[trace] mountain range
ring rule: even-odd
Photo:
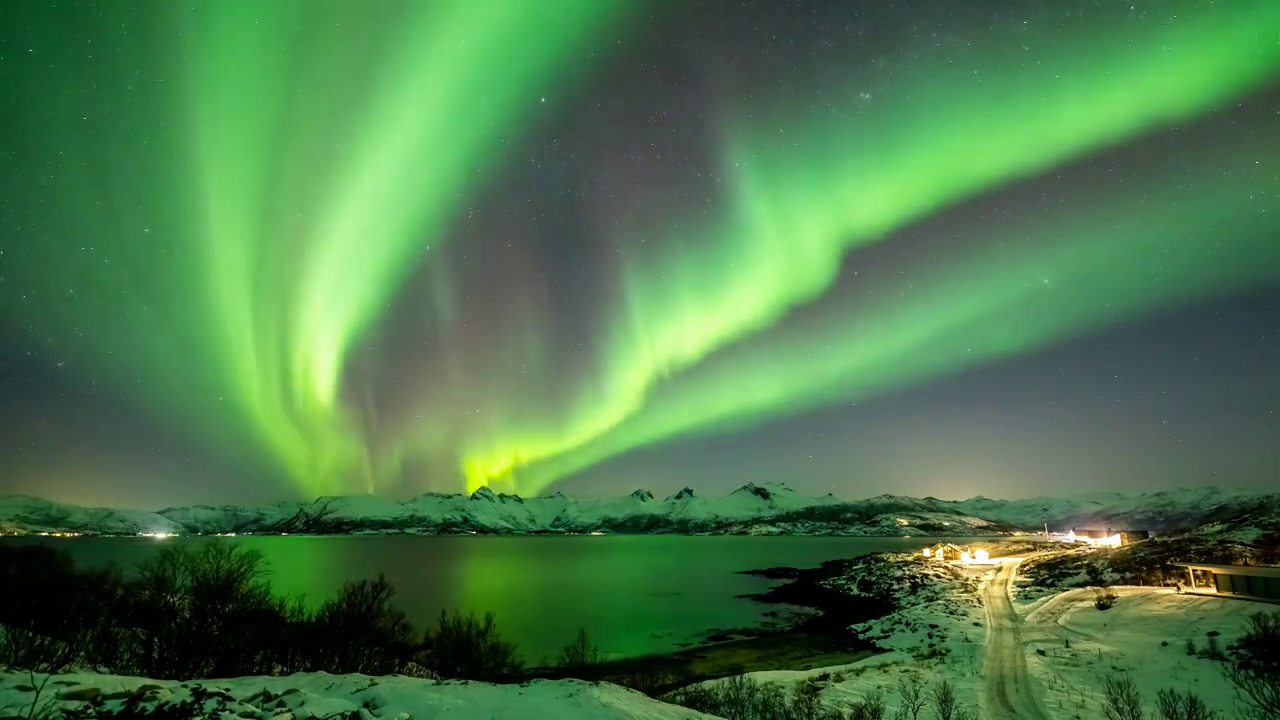
[[[258,506],[189,506],[150,511],[79,507],[26,496],[0,497],[0,534],[74,533],[87,535],[300,534],[568,534],[572,533],[911,536],[958,536],[998,534],[1048,529],[1058,532],[1073,528],[1141,529],[1161,534],[1210,524],[1229,529],[1265,525],[1280,515],[1280,495],[1212,488],[1185,489],[1135,495],[1105,494],[1078,497],[999,500],[980,497],[957,501],[885,495],[849,502],[832,496],[804,497],[782,483],[748,484],[724,496],[707,497],[686,488],[661,500],[643,489],[620,498],[575,500],[560,493],[533,499],[495,493],[484,487],[469,495],[429,493],[400,502],[369,495],[331,497]]]

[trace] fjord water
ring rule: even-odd
[[[737,572],[777,566],[815,567],[823,561],[885,551],[915,551],[933,541],[925,538],[871,538],[629,535],[582,536],[261,536],[224,539],[261,552],[269,563],[270,579],[277,593],[304,596],[311,607],[332,596],[345,581],[386,575],[398,590],[397,602],[421,631],[444,609],[495,613],[502,632],[519,643],[522,658],[534,665],[552,657],[582,627],[609,656],[631,656],[667,652],[701,641],[714,632],[755,626],[769,619],[763,613],[780,608],[736,596],[765,590],[774,582]],[[209,542],[203,538],[77,538],[49,541],[67,550],[78,564],[101,566],[113,562],[128,570],[171,544]]]

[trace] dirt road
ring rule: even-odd
[[[1021,635],[1021,620],[1013,607],[1010,595],[1010,587],[1020,561],[1001,563],[987,586],[984,599],[987,618],[987,636],[985,645],[983,670],[985,681],[983,704],[987,720],[1048,720],[1034,697],[1028,674]]]

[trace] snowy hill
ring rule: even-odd
[[[169,508],[154,512],[78,507],[22,496],[0,498],[0,533],[79,533],[99,535],[255,533],[295,533],[299,534],[592,533],[774,534],[895,536],[908,535],[988,535],[1020,530],[1037,530],[1047,523],[1055,532],[1072,527],[1109,527],[1166,532],[1208,525],[1227,530],[1264,526],[1280,517],[1280,497],[1208,488],[1128,496],[1113,494],[1083,498],[1045,498],[1005,501],[979,497],[961,501],[883,495],[859,501],[842,501],[832,496],[804,497],[783,484],[747,485],[723,496],[703,496],[688,487],[661,500],[642,488],[620,498],[577,500],[558,494],[528,499],[480,488],[470,495],[429,493],[399,502],[368,495],[319,498],[310,502],[285,502],[256,507],[204,506]]]
[[[1168,532],[1192,529],[1208,523],[1232,523],[1251,514],[1275,514],[1280,505],[1280,495],[1210,487],[1201,487],[1132,495],[1112,493],[1060,498],[1036,498],[1012,501],[996,500],[980,497],[949,504],[964,513],[1029,529],[1036,529],[1048,524],[1051,531],[1062,531],[1073,527],[1103,529],[1141,529],[1156,532]]]

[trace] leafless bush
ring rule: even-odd
[[[1144,716],[1140,694],[1133,680],[1127,676],[1121,675],[1108,675],[1103,682],[1104,699],[1102,706],[1104,713],[1109,720],[1143,720]]]
[[[1239,696],[1244,706],[1244,717],[1254,720],[1271,720],[1280,717],[1280,611],[1251,615],[1245,635],[1232,646],[1230,659],[1225,670],[1227,676],[1237,688]]]
[[[928,701],[920,676],[914,673],[905,673],[898,678],[897,691],[900,701],[899,710],[897,714],[902,720],[919,720],[921,711]]]
[[[564,647],[561,651],[558,663],[561,668],[571,671],[580,671],[598,664],[602,661],[602,655],[598,647],[592,642],[584,628],[579,630],[573,641]]]
[[[1159,691],[1157,695],[1157,709],[1161,720],[1214,720],[1218,717],[1218,713],[1210,709],[1200,697],[1189,691],[1184,693],[1172,688],[1168,688]]]
[[[345,583],[337,597],[325,603],[315,616],[315,660],[320,668],[332,673],[359,673],[378,675],[399,672],[412,655],[415,644],[415,633],[404,612],[392,604],[396,590],[381,574],[377,579]]]
[[[123,664],[128,671],[152,678],[179,679],[198,677],[229,677],[272,673],[276,669],[271,644],[264,641],[264,629],[279,627],[281,606],[266,579],[267,569],[261,554],[230,543],[210,542],[196,549],[186,545],[170,547],[154,559],[139,566],[138,577],[123,623],[128,630],[128,650]]]
[[[1094,606],[1099,610],[1107,610],[1114,606],[1119,596],[1110,587],[1100,587],[1095,589],[1095,593]]]
[[[823,706],[818,697],[822,686],[808,679],[799,680],[789,693],[777,683],[758,682],[745,675],[737,675],[721,681],[689,686],[663,696],[665,701],[729,720],[842,720],[846,717],[841,711]],[[869,697],[854,706],[862,713],[858,720],[880,720],[883,716],[883,704],[878,697]]]
[[[442,611],[436,628],[428,630],[424,642],[425,666],[442,678],[457,678],[477,680],[495,680],[518,670],[522,665],[516,655],[516,644],[502,638],[496,627],[494,615],[488,612],[481,621],[473,614],[465,615]]]
[[[958,703],[953,686],[949,681],[943,679],[933,690],[932,695],[933,707],[939,720],[957,720]]]
[[[848,720],[883,720],[887,710],[883,697],[878,690],[874,690],[862,699],[849,706],[847,716]]]

